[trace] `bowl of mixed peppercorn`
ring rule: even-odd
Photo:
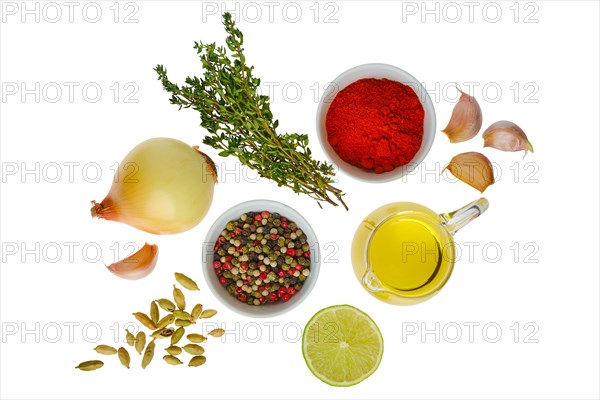
[[[319,270],[318,245],[316,235],[306,220],[297,211],[286,205],[272,200],[253,200],[236,205],[222,214],[209,230],[203,248],[203,268],[206,280],[213,293],[229,308],[244,315],[263,317],[281,314],[294,308],[306,298],[315,284]]]

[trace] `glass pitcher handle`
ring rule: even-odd
[[[488,209],[489,203],[486,198],[480,198],[459,209],[449,213],[440,214],[440,216],[444,222],[444,225],[452,235],[453,235],[460,229],[476,218]]]

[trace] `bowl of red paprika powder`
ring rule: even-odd
[[[345,173],[359,180],[370,182],[389,182],[410,173],[423,161],[430,149],[435,137],[436,120],[434,106],[423,85],[409,73],[393,65],[374,63],[357,66],[344,72],[332,81],[334,91],[326,90],[319,103],[317,114],[317,130],[321,145],[329,158]]]

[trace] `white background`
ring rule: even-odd
[[[94,9],[80,1],[70,23],[67,5],[57,2],[63,18],[54,23],[56,7],[38,3],[39,14],[22,15],[22,2],[4,2],[0,34],[2,97],[0,122],[2,167],[1,368],[1,398],[599,398],[598,121],[598,2],[475,3],[472,16],[464,3],[337,2],[328,4],[297,3],[283,10],[286,3],[277,3],[270,22],[268,5],[238,3],[239,27],[245,35],[246,58],[262,81],[275,83],[272,110],[280,120],[280,131],[308,132],[315,157],[324,157],[315,134],[316,99],[327,82],[351,66],[371,62],[387,62],[409,71],[430,88],[438,118],[438,131],[446,125],[456,98],[453,81],[472,91],[483,108],[484,128],[498,119],[514,120],[526,131],[535,148],[535,154],[507,153],[482,148],[481,137],[454,146],[439,132],[423,168],[404,181],[369,185],[338,175],[351,211],[316,204],[267,182],[247,183],[235,159],[220,159],[212,148],[207,151],[228,174],[217,187],[212,208],[204,221],[192,231],[173,236],[153,236],[118,223],[90,219],[90,199],[102,200],[112,181],[112,167],[136,144],[150,137],[168,136],[199,145],[204,135],[197,113],[172,107],[151,68],[163,62],[174,81],[201,72],[193,47],[194,40],[223,43],[224,34],[216,8],[222,3],[137,1],[129,5],[98,2],[103,15],[93,24]],[[311,297],[294,311],[268,321],[258,321],[262,338],[250,344],[257,334],[253,321],[221,307],[208,289],[200,270],[202,242],[209,226],[227,207],[256,197],[283,201],[303,213],[317,233],[324,254],[329,255]],[[478,191],[437,172],[455,153],[480,150],[499,166],[499,181],[485,192],[490,210],[455,237],[465,251],[445,289],[430,301],[411,307],[390,306],[371,297],[356,281],[350,263],[350,244],[356,226],[373,209],[390,201],[416,201],[438,212],[451,211],[479,197]],[[215,320],[240,334],[207,344],[208,363],[199,369],[167,366],[158,356],[145,371],[134,353],[132,370],[124,370],[113,355],[102,370],[86,374],[72,368],[81,361],[98,357],[92,349],[99,343],[115,344],[115,325],[120,336],[133,311],[147,311],[149,300],[170,294],[174,270],[194,277],[204,289],[189,299],[220,310]],[[343,302],[357,306],[372,316],[385,337],[385,354],[379,370],[363,383],[348,389],[329,387],[312,376],[304,363],[296,333],[318,309]],[[145,280],[130,282],[109,274],[102,265],[115,262],[114,243],[124,257],[126,243],[157,242],[161,252],[157,270]],[[95,242],[102,250],[101,260],[91,263],[81,248]],[[83,97],[84,84],[100,85],[103,93],[95,104],[93,88]],[[87,163],[98,163],[103,175],[94,183],[95,169],[82,170]],[[270,340],[265,322],[278,323]],[[466,253],[466,242],[475,242],[472,258]],[[62,97],[53,103],[56,85],[62,87]],[[39,175],[22,173],[24,168],[35,169],[39,162]],[[478,324],[470,341],[468,323]],[[66,163],[76,163],[72,180]],[[436,330],[440,333],[421,336],[422,329]],[[75,86],[72,100],[65,82]],[[67,243],[76,242],[72,259]],[[458,325],[463,335],[453,344]],[[294,87],[300,87],[303,93],[297,100]],[[418,327],[419,332],[409,336],[406,330]],[[303,13],[294,24],[296,7]],[[254,23],[258,6],[263,16]],[[290,322],[286,337],[281,327]],[[22,97],[22,88],[34,90]],[[115,81],[120,89],[115,101]]]

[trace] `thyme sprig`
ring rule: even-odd
[[[338,202],[348,209],[342,198],[345,193],[332,185],[335,173],[332,164],[313,159],[309,146],[308,135],[294,133],[280,134],[276,132],[279,122],[273,118],[268,96],[259,94],[260,79],[253,75],[253,66],[247,66],[243,51],[243,33],[236,28],[230,13],[224,13],[223,22],[227,33],[226,44],[230,56],[225,47],[219,47],[214,43],[195,42],[195,47],[203,68],[203,77],[186,77],[184,85],[179,86],[169,80],[166,69],[161,65],[154,67],[164,89],[171,94],[170,102],[182,108],[192,108],[200,113],[202,126],[211,134],[204,136],[203,143],[220,151],[219,155],[224,157],[232,155],[238,157],[241,163],[257,171],[260,176],[267,178],[298,193],[306,194],[316,200],[320,206],[323,201],[337,206]]]

